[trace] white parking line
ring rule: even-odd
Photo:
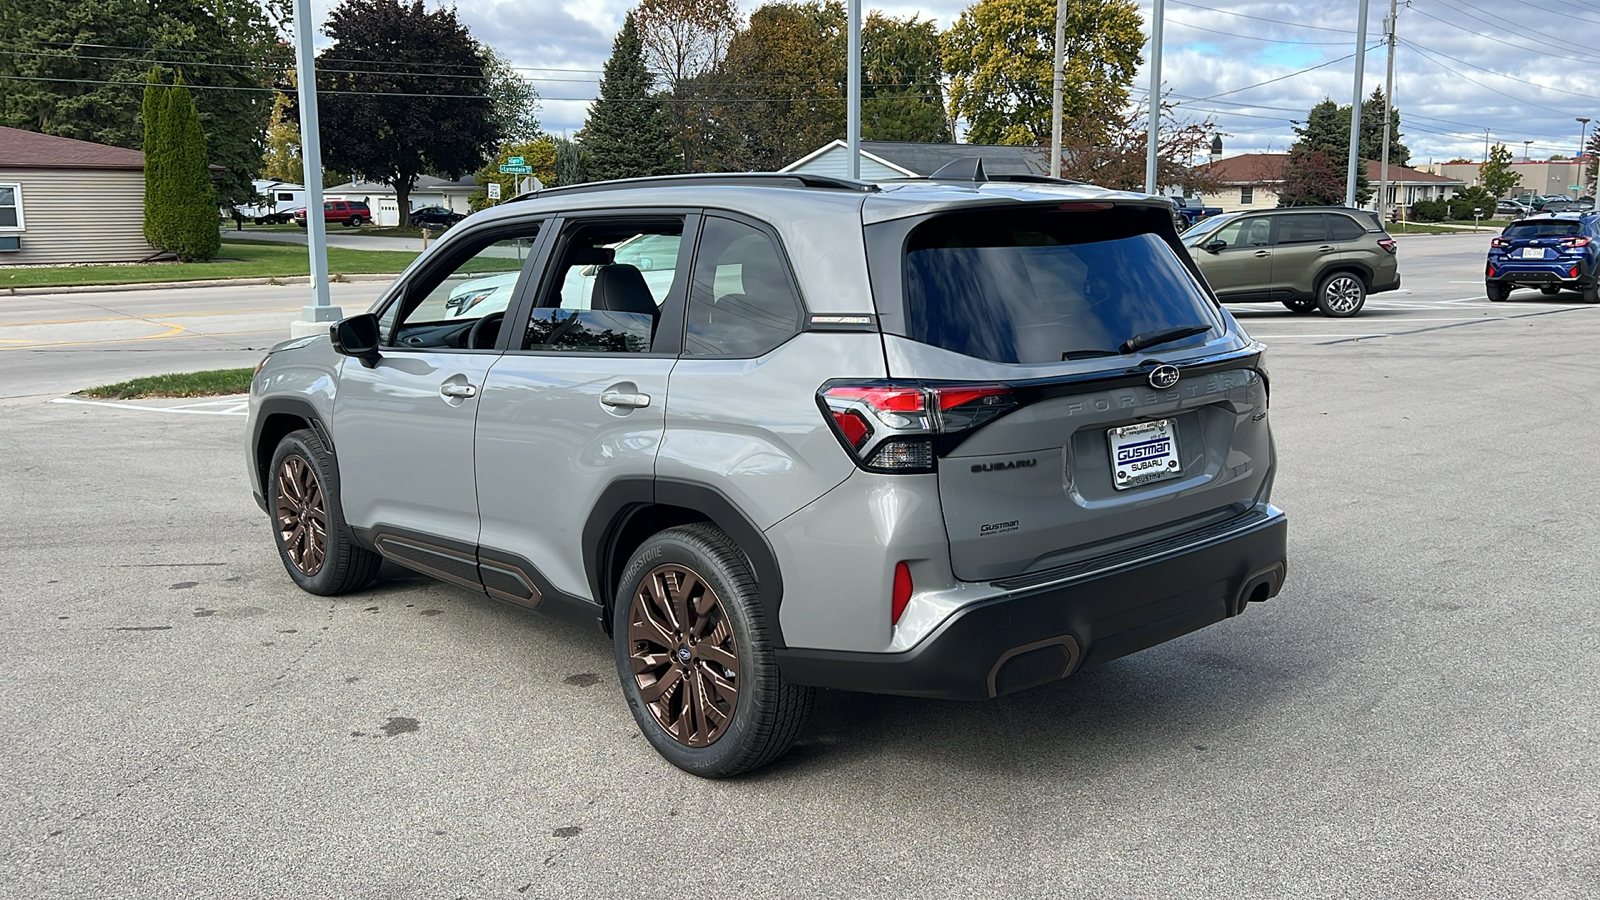
[[[242,401],[237,398],[228,398],[224,400],[176,406],[156,406],[142,405],[132,402],[124,402],[89,400],[71,397],[60,397],[49,402],[58,403],[98,406],[140,411],[178,414],[234,416],[246,416],[248,411],[248,401]],[[198,408],[204,406],[219,407],[210,409]]]

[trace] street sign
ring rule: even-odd
[[[499,173],[506,174],[531,175],[533,170],[531,166],[519,164],[504,164],[499,166]]]
[[[1568,186],[1568,190],[1581,190],[1581,185],[1573,184]]]
[[[519,166],[526,164],[523,156],[512,156],[507,159],[508,165]]]
[[[490,182],[487,186],[487,195],[490,200],[499,200],[501,197],[501,185],[497,182]]]

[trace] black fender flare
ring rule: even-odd
[[[262,400],[257,410],[248,447],[252,469],[264,491],[266,483],[265,467],[270,459],[271,449],[262,447],[265,426],[276,415],[289,415],[307,422],[331,451],[335,446],[329,432],[314,405],[307,400],[297,397],[273,397]],[[265,498],[258,494],[255,499],[265,511]]]
[[[652,505],[682,508],[701,514],[728,535],[749,558],[758,584],[759,599],[773,647],[785,648],[778,616],[783,594],[782,578],[775,554],[762,532],[738,506],[718,489],[700,483],[668,478],[633,477],[616,479],[607,486],[595,504],[583,528],[582,537],[585,570],[596,600],[608,610],[617,587],[610,573],[614,568],[617,539],[633,516]]]

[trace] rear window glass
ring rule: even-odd
[[[1552,220],[1550,221],[1526,222],[1515,223],[1507,227],[1503,233],[1504,237],[1524,238],[1577,235],[1581,233],[1581,222],[1570,220]]]
[[[909,234],[905,262],[906,335],[913,340],[994,362],[1031,364],[1119,354],[1121,344],[1136,335],[1200,325],[1216,327],[1219,322],[1210,301],[1172,249],[1153,229],[1163,213],[1134,206],[1101,211],[1010,211],[947,214],[924,223]],[[1165,349],[1204,342],[1206,332],[1161,345]]]

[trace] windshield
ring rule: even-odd
[[[1181,330],[1187,333],[1161,342],[1169,347],[1201,343],[1220,323],[1206,294],[1168,243],[1152,230],[1163,211],[1129,206],[1094,212],[1053,210],[958,213],[930,219],[911,232],[906,247],[906,335],[915,340],[977,358],[1004,363],[1037,363],[1122,354],[1134,337]]]
[[[1514,238],[1529,238],[1555,236],[1567,236],[1581,234],[1582,224],[1575,220],[1546,220],[1544,221],[1526,221],[1513,223],[1504,230],[1503,236]]]

